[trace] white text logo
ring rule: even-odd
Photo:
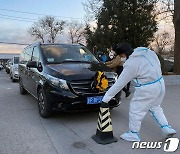
[[[132,146],[132,149],[136,149],[134,148],[139,149],[159,149],[163,146],[163,142],[134,142]],[[167,152],[173,152],[177,150],[179,143],[179,139],[177,138],[170,138],[166,139],[166,140],[164,144],[164,151]]]
[[[179,139],[177,138],[170,138],[166,140],[164,146],[164,151],[169,152],[173,152],[177,150],[179,143]]]

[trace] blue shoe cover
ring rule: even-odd
[[[141,141],[140,136],[138,132],[129,131],[125,133],[120,136],[120,138],[121,138],[127,141],[138,141],[139,143],[140,139]]]
[[[176,135],[176,131],[175,130],[170,127],[172,126],[166,125],[165,125],[161,127],[162,131],[164,134],[165,138],[169,138],[173,136],[175,133]]]

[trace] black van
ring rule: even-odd
[[[19,71],[19,81],[20,93],[24,95],[28,92],[35,97],[38,101],[38,107],[40,115],[44,118],[50,116],[53,110],[57,110],[74,111],[94,109],[98,108],[106,91],[112,86],[116,79],[116,73],[112,72],[108,67],[98,61],[92,53],[84,46],[80,44],[47,44],[35,43],[28,46],[22,51],[20,56]],[[96,71],[103,71],[108,79],[108,88],[102,92],[98,92],[93,89],[92,85]],[[118,106],[120,103],[120,96],[118,95],[109,102],[111,108]]]

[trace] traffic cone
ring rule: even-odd
[[[109,105],[110,104],[102,102],[104,103],[101,103],[99,115],[98,121],[96,134],[92,136],[92,140],[93,138],[97,143],[102,144],[109,144],[113,142],[117,142],[119,140],[113,136],[112,124],[111,121],[109,109]]]

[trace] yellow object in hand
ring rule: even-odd
[[[108,85],[108,81],[106,76],[105,76],[103,72],[99,71],[97,73],[97,79],[96,77],[97,82],[96,87],[99,91],[105,91],[103,90],[107,89]]]

